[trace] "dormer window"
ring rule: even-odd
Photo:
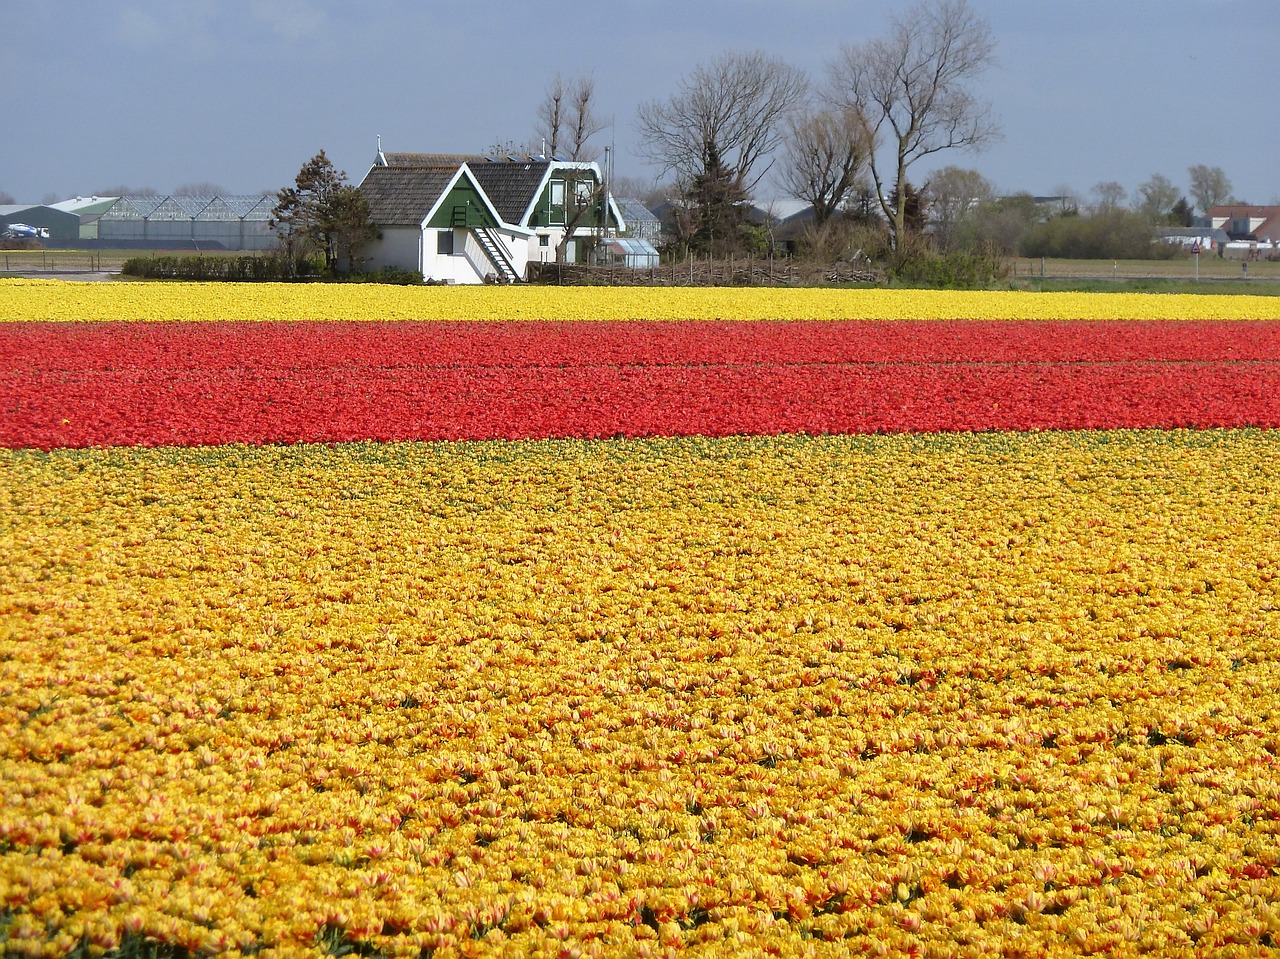
[[[565,202],[566,194],[565,181],[561,180],[551,180],[548,189],[548,224],[562,224],[566,223]]]

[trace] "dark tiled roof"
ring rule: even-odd
[[[472,159],[472,156],[459,154],[432,154],[422,153],[384,152],[379,155],[386,166],[395,167],[430,167],[450,165],[456,167],[462,163]]]
[[[450,164],[454,169],[465,162],[482,189],[489,198],[505,223],[519,224],[540,190],[551,163],[547,158],[518,155],[509,157],[466,154],[382,153],[387,169],[432,168]]]
[[[381,226],[418,226],[439,199],[458,169],[458,164],[427,166],[376,166],[371,169],[359,187],[368,200],[371,220]]]
[[[473,167],[483,164],[494,164],[544,162],[556,158],[522,154],[500,155],[474,154],[444,154],[393,152],[385,152],[380,154],[381,159],[389,166],[432,166],[451,163],[456,165],[464,162]]]
[[[532,161],[528,163],[469,163],[468,167],[504,221],[513,224],[520,224],[528,208],[536,198],[549,166],[548,161]]]

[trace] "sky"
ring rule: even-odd
[[[902,0],[645,0],[561,0],[551,3],[380,0],[375,5],[303,0],[0,0],[0,192],[20,202],[45,202],[125,187],[168,193],[193,184],[211,184],[227,194],[272,192],[291,184],[302,164],[321,150],[357,184],[373,162],[379,136],[384,151],[482,153],[495,144],[534,142],[538,106],[555,76],[592,78],[599,112],[609,125],[591,143],[611,147],[616,175],[652,183],[662,172],[639,158],[638,106],[671,98],[683,78],[729,51],[762,51],[803,69],[818,86],[843,48],[885,35],[891,18],[911,9]],[[1140,184],[1159,172],[1186,192],[1192,164],[1222,167],[1239,201],[1280,204],[1280,11],[1272,0],[969,0],[994,35],[996,61],[972,86],[990,104],[1003,136],[981,153],[944,151],[912,166],[908,177],[919,185],[933,169],[951,164],[979,171],[1001,193],[1055,194],[1068,189],[1087,201],[1098,182],[1117,181],[1133,198]],[[770,200],[783,192],[766,179],[755,199]]]

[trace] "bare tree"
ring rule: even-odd
[[[1124,205],[1127,195],[1126,189],[1119,183],[1115,181],[1102,181],[1094,185],[1091,191],[1096,199],[1095,212],[1107,213],[1115,210]]]
[[[173,195],[180,196],[217,196],[226,194],[225,188],[215,183],[207,182],[199,182],[179,186],[173,191]]]
[[[788,195],[810,203],[813,209],[815,225],[820,228],[840,209],[854,192],[868,153],[865,129],[859,118],[847,111],[819,110],[793,116],[787,122],[789,134],[778,180]]]
[[[958,227],[984,204],[990,202],[994,196],[994,191],[989,181],[976,170],[951,165],[936,171],[926,185],[930,201],[930,215],[935,241],[944,249],[950,248],[955,240]]]
[[[1051,209],[1051,215],[1064,216],[1078,216],[1083,205],[1081,195],[1069,183],[1059,183],[1053,187],[1053,197]]]
[[[670,193],[670,185],[663,184],[648,178],[625,175],[615,175],[609,185],[609,192],[616,197],[638,198],[645,206],[653,206],[662,202]]]
[[[642,138],[640,155],[660,166],[661,174],[674,173],[681,184],[691,184],[697,177],[707,175],[709,161],[722,166],[735,182],[735,189],[750,195],[771,166],[770,156],[785,138],[784,120],[803,100],[809,88],[805,72],[761,51],[729,52],[681,79],[676,92],[667,101],[652,101],[639,106],[638,123]]]
[[[1207,214],[1212,207],[1231,203],[1232,185],[1221,167],[1209,167],[1205,165],[1192,165],[1188,171],[1191,185],[1190,192],[1197,209],[1203,214]]]
[[[909,166],[921,158],[946,149],[980,149],[1000,134],[990,114],[990,105],[976,98],[967,85],[994,61],[994,42],[989,25],[963,0],[921,0],[903,15],[893,20],[889,37],[847,46],[829,67],[830,87],[826,96],[836,106],[853,111],[864,120],[872,147],[869,165],[884,215],[889,221],[895,246],[904,229],[906,191],[898,191],[898,203],[890,203],[888,190],[905,181]],[[888,162],[882,162],[877,155],[882,148],[889,152]]]
[[[582,76],[568,84],[558,73],[547,89],[545,96],[538,109],[538,129],[536,135],[543,138],[548,156],[573,160],[595,160],[596,151],[587,146],[587,141],[606,126],[594,112],[594,79]]]
[[[592,169],[583,168],[562,170],[565,180],[565,222],[562,236],[555,249],[556,263],[565,263],[567,256],[568,245],[575,237],[575,231],[587,220],[593,220],[597,224],[606,223],[611,215],[605,185],[596,176]]]
[[[137,196],[154,197],[159,195],[158,191],[153,187],[134,188],[124,185],[120,185],[94,191],[93,195],[102,197],[119,196]]]

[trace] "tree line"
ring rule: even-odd
[[[739,253],[764,239],[746,218],[746,202],[768,172],[786,195],[809,204],[811,221],[798,238],[799,247],[819,257],[837,257],[854,249],[898,262],[932,254],[1124,256],[1138,258],[1170,251],[1153,240],[1153,225],[1192,225],[1193,214],[1231,201],[1231,184],[1220,167],[1197,165],[1188,169],[1191,201],[1164,175],[1154,174],[1131,199],[1117,182],[1098,183],[1092,206],[1063,188],[1060,197],[1038,201],[1028,194],[1000,198],[977,170],[945,165],[917,187],[907,176],[917,162],[945,151],[980,151],[1001,136],[989,103],[975,94],[972,84],[994,61],[995,46],[990,26],[965,0],[923,0],[892,20],[887,36],[844,46],[818,79],[763,53],[729,53],[683,77],[672,96],[642,105],[638,114],[646,158],[674,177],[672,230],[677,242],[697,252]]]
[[[1155,252],[1152,225],[1190,225],[1194,213],[1231,200],[1231,186],[1220,167],[1190,167],[1190,199],[1161,173],[1140,184],[1133,198],[1115,181],[1095,184],[1092,204],[1065,188],[1048,201],[1025,194],[999,197],[977,170],[945,165],[917,186],[908,177],[917,162],[947,151],[980,151],[1002,136],[990,103],[976,94],[973,83],[994,63],[995,44],[990,25],[966,0],[919,0],[893,19],[885,36],[843,45],[819,77],[762,51],[728,51],[678,79],[671,94],[638,106],[639,155],[660,170],[665,229],[676,251],[713,256],[749,255],[773,249],[769,224],[751,216],[751,202],[767,177],[786,195],[806,203],[811,220],[793,241],[800,252],[830,259],[866,254],[894,263],[962,253],[990,258],[1011,255],[1147,256]],[[323,252],[327,270],[348,260],[376,234],[361,195],[320,151],[300,172],[294,186],[278,192],[273,221],[287,252],[302,244]],[[607,127],[598,114],[594,80],[556,76],[538,103],[533,141],[520,148],[496,143],[490,151],[541,154],[572,160],[599,159],[591,138]],[[584,182],[571,190],[578,216],[601,205],[604,185]]]

